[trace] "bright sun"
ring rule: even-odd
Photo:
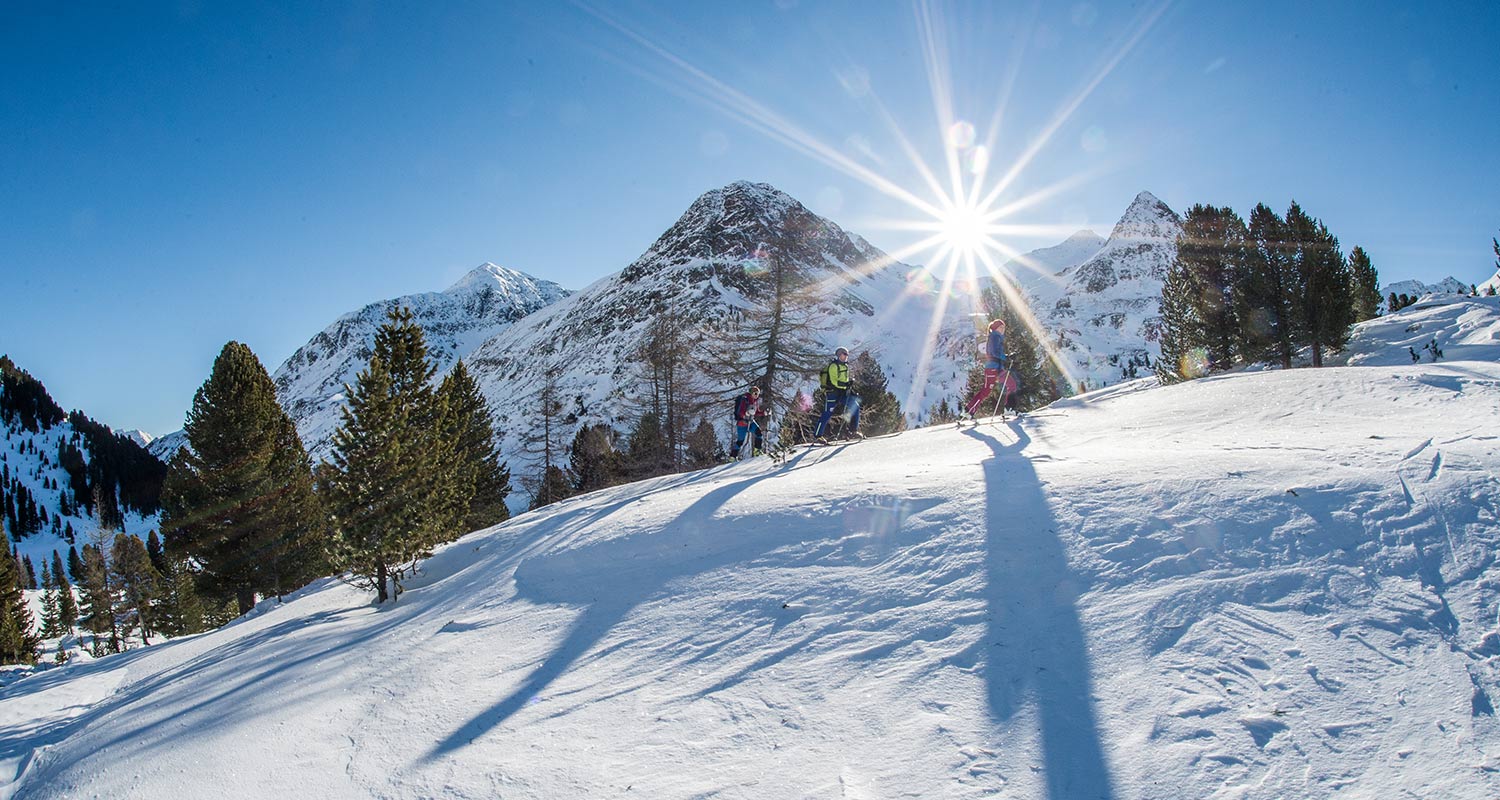
[[[989,225],[980,209],[972,207],[955,207],[948,210],[940,221],[940,231],[946,244],[950,246],[956,254],[965,255],[977,254],[987,248],[991,233]]]

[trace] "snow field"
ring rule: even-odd
[[[215,632],[39,674],[3,689],[4,760],[16,773],[0,797],[286,796],[353,797],[951,798],[1002,797],[1232,798],[1493,797],[1500,793],[1500,745],[1492,705],[1500,684],[1500,572],[1493,555],[1500,538],[1499,349],[1472,351],[1488,359],[1227,375],[1159,389],[1142,380],[1069,399],[1013,422],[925,429],[851,445],[800,450],[781,466],[762,459],[595,492],[472,534],[438,552],[394,607],[372,608],[369,595],[328,579]]]

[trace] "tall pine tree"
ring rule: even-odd
[[[1359,322],[1375,318],[1378,314],[1381,301],[1378,274],[1367,253],[1359,246],[1355,246],[1350,253],[1348,261],[1351,277],[1353,312],[1353,322]]]
[[[1322,367],[1324,351],[1339,352],[1348,341],[1349,328],[1353,321],[1353,301],[1349,268],[1339,248],[1338,242],[1324,224],[1306,214],[1297,203],[1293,202],[1285,218],[1293,259],[1297,290],[1295,312],[1298,343],[1309,346],[1314,367]]]
[[[243,344],[231,341],[221,350],[208,379],[197,392],[185,426],[188,443],[173,459],[163,490],[163,531],[168,549],[201,565],[200,582],[209,596],[234,599],[241,614],[254,606],[257,594],[278,594],[296,588],[325,571],[318,500],[314,493],[309,461],[290,419],[277,403],[274,385],[258,358]]]
[[[506,520],[509,514],[505,501],[511,491],[509,469],[501,463],[495,445],[492,413],[463,362],[459,361],[444,379],[438,391],[445,412],[444,429],[451,442],[451,469],[455,471],[454,499],[458,505],[459,523],[454,530],[460,533],[490,526]]]
[[[886,376],[873,356],[867,351],[862,351],[850,362],[850,380],[860,400],[860,426],[863,433],[870,437],[905,430],[906,424],[900,402],[889,390]]]
[[[37,633],[22,590],[18,586],[18,563],[8,551],[0,547],[0,664],[30,664],[36,661],[41,640]]]
[[[374,352],[367,368],[358,375],[355,386],[346,388],[349,400],[334,439],[333,468],[328,486],[336,532],[337,565],[361,584],[374,589],[380,602],[400,596],[402,580],[437,543],[448,540],[460,523],[458,474],[452,467],[453,440],[442,433],[445,416],[441,399],[431,384],[435,369],[428,359],[424,335],[407,308],[393,309],[376,335]]]
[[[1249,223],[1250,246],[1247,250],[1245,264],[1235,287],[1236,312],[1241,324],[1242,339],[1247,361],[1278,360],[1285,370],[1291,367],[1294,348],[1299,339],[1300,329],[1296,305],[1301,294],[1294,250],[1291,246],[1287,223],[1265,204],[1258,204],[1252,212]]]

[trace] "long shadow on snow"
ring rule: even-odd
[[[436,744],[422,759],[428,762],[459,749],[511,718],[585,655],[634,608],[656,596],[672,581],[738,563],[770,551],[785,542],[773,525],[763,526],[764,530],[729,537],[713,534],[712,518],[723,505],[748,486],[791,468],[803,453],[771,473],[760,474],[713,489],[692,504],[658,533],[652,535],[652,556],[637,566],[629,565],[630,554],[640,546],[638,542],[604,542],[588,547],[581,559],[589,564],[609,565],[598,581],[581,580],[566,567],[577,561],[570,561],[553,576],[528,572],[524,565],[515,573],[519,595],[541,602],[579,603],[578,592],[598,592],[597,596],[582,601],[590,603],[550,655],[514,691]],[[691,561],[683,557],[685,553],[695,554]]]
[[[1031,441],[1020,425],[1008,425],[1018,441],[1008,445],[975,428],[964,433],[988,445],[995,455],[984,463],[987,529],[986,566],[988,632],[981,644],[989,707],[995,721],[1009,720],[1019,711],[1024,695],[1029,694],[1039,721],[1049,798],[1112,798],[1113,792],[1093,710],[1089,657],[1076,604],[1081,588],[1067,557],[1038,478],[1029,460],[1021,454]]]

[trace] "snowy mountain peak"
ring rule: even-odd
[[[1111,242],[1136,240],[1159,241],[1165,237],[1174,239],[1181,226],[1181,218],[1165,204],[1148,191],[1142,191],[1135,198],[1117,223],[1110,236]]]
[[[738,262],[780,257],[803,261],[810,255],[852,267],[878,256],[878,252],[827,220],[816,215],[791,196],[768,184],[739,181],[702,194],[667,231],[620,276],[626,281],[635,282],[660,272],[686,266],[693,269],[708,263]],[[751,287],[734,285],[733,289],[747,289]],[[694,279],[703,277],[695,270]]]
[[[467,273],[447,289],[445,293],[480,290],[487,288],[495,288],[510,289],[528,284],[551,283],[539,280],[520,271],[500,266],[490,262],[485,262]]]

